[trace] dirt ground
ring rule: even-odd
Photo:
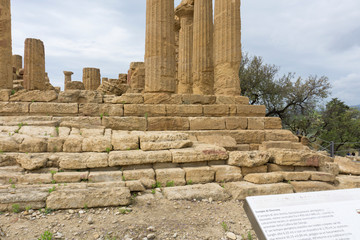
[[[170,201],[151,194],[144,194],[133,199],[133,204],[127,208],[80,209],[74,210],[62,210],[46,213],[31,210],[19,213],[1,213],[0,218],[0,239],[5,240],[9,239],[13,240],[52,239],[50,238],[42,238],[47,231],[53,234],[53,239],[100,240],[160,239],[184,239],[188,240],[197,239],[253,239],[257,239],[245,214],[242,201],[214,202],[210,199],[205,201]]]

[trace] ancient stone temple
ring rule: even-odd
[[[13,68],[17,71],[22,68],[22,56],[20,55],[13,55],[12,58],[12,64]]]
[[[146,31],[145,54],[145,67],[146,71],[145,80],[145,92],[163,92],[174,93],[176,89],[175,76],[175,43],[174,20],[174,1],[164,0],[146,0]]]
[[[94,68],[84,68],[83,71],[83,81],[85,88],[85,90],[95,90],[99,87],[101,83],[100,82],[101,80],[100,69]]]
[[[214,91],[216,95],[240,95],[240,89],[239,70],[241,59],[241,30],[240,7],[240,0],[216,0],[215,5],[214,32],[214,61],[215,65],[214,74]]]
[[[11,13],[10,0],[0,0],[0,89],[11,89],[13,85],[13,78],[12,57],[12,50],[11,27]]]
[[[45,90],[46,86],[45,85],[45,78],[46,77],[45,70],[45,54],[44,45],[42,41],[38,39],[33,39],[29,38],[25,40],[24,61],[24,88],[28,90]]]

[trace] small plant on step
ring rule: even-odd
[[[247,240],[248,239],[249,240],[253,240],[253,238],[251,234],[251,232],[248,232]]]
[[[153,188],[151,191],[152,194],[155,194],[156,192],[155,188],[154,190]]]
[[[26,206],[25,209],[27,212],[33,208],[30,206]]]
[[[16,188],[15,184],[11,184],[11,188],[15,189]]]
[[[13,204],[12,207],[13,212],[15,213],[19,213],[20,212],[20,208],[19,204]]]
[[[187,185],[192,185],[193,183],[193,181],[192,180],[188,180],[187,183]]]
[[[84,209],[87,210],[88,209],[88,205],[86,204],[84,204]]]
[[[106,152],[109,154],[111,150],[110,148],[106,148]]]
[[[166,187],[174,187],[175,183],[174,185],[174,181],[170,181],[166,183]]]
[[[0,149],[0,154],[4,154],[5,153],[1,150]]]
[[[11,90],[11,95],[13,95],[17,92],[14,90],[15,89]]]
[[[156,182],[156,183],[152,185],[153,190],[154,189],[157,188],[161,188],[161,183],[157,181]]]
[[[47,191],[50,193],[51,193],[55,191],[56,189],[56,187],[54,186]]]
[[[224,231],[227,232],[229,230],[227,224],[224,222],[222,222],[221,225]]]
[[[40,240],[52,240],[53,238],[53,234],[51,232],[47,231],[46,231],[40,236],[41,237],[37,239]]]
[[[55,128],[57,135],[58,137],[59,135],[59,127],[57,127]]]

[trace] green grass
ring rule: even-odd
[[[248,240],[252,240],[253,238],[250,232],[248,232],[247,240],[248,238]]]
[[[224,222],[222,222],[221,225],[224,231],[227,232],[229,229],[226,223]]]
[[[54,186],[47,191],[50,193],[51,193],[56,190],[56,187]]]
[[[174,187],[175,183],[174,185],[174,181],[170,181],[166,183],[166,187]]]
[[[106,152],[109,154],[111,150],[111,148],[106,148]]]
[[[53,238],[53,234],[51,232],[47,231],[46,231],[40,236],[41,237],[37,239],[40,240],[52,240]]]
[[[4,154],[5,153],[1,150],[0,149],[0,154]]]
[[[55,128],[57,135],[58,137],[59,135],[59,127],[57,127]]]
[[[26,206],[25,209],[27,212],[33,208],[30,206]]]
[[[154,190],[153,188],[151,191],[152,194],[155,194],[156,192],[155,188]]]
[[[20,212],[20,208],[19,204],[13,204],[12,207],[13,212],[15,213],[19,213]]]
[[[15,189],[16,188],[15,184],[11,184],[11,188]]]
[[[161,188],[161,183],[157,181],[156,182],[156,183],[152,185],[153,190],[154,189],[157,188]]]
[[[192,180],[188,180],[187,183],[187,185],[193,185],[193,181]]]

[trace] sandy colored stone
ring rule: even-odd
[[[101,78],[100,73],[100,69],[94,68],[84,68],[83,71],[83,81],[85,89],[86,90],[95,90],[100,86]]]
[[[182,186],[186,184],[185,177],[185,172],[183,169],[179,168],[168,168],[164,169],[157,169],[155,170],[156,176],[156,181],[159,182],[160,182],[161,186],[164,187],[169,186],[173,184],[173,186]]]
[[[181,95],[176,94],[164,93],[144,93],[143,95],[145,104],[182,104],[182,99]]]
[[[85,90],[85,87],[83,82],[77,81],[70,81],[72,82],[68,82],[65,84],[65,88],[66,90],[64,91],[79,90]]]
[[[153,186],[155,183],[155,171],[152,169],[137,169],[133,170],[124,170],[123,173],[123,180],[128,181],[138,180],[147,188],[153,188]]]
[[[128,93],[124,94],[122,96],[116,97],[112,100],[112,103],[117,104],[121,103],[122,104],[143,104],[144,102],[144,98],[142,94],[132,93]]]
[[[46,166],[48,159],[45,155],[41,154],[19,154],[16,159],[16,160],[21,166],[23,168],[27,170],[33,170],[41,168]]]
[[[189,117],[193,117],[202,116],[203,114],[203,107],[200,105],[166,105],[166,108],[167,116],[172,116]]]
[[[315,181],[330,182],[334,182],[335,180],[335,175],[329,173],[319,172],[305,172],[308,173],[311,175],[310,180]]]
[[[124,114],[123,106],[119,104],[101,104],[91,103],[87,103],[85,104],[80,104],[79,107],[79,113],[84,115],[87,116],[101,116],[99,117],[108,116],[123,116]]]
[[[182,100],[183,104],[187,104],[185,105],[192,104],[203,104],[201,105],[214,104],[216,101],[216,96],[212,95],[208,95],[192,94],[183,94],[182,96]]]
[[[193,201],[194,199],[199,200],[212,198],[215,201],[224,201],[229,199],[230,195],[226,192],[224,188],[220,187],[218,184],[214,183],[210,183],[208,184],[191,185],[168,188],[163,189],[164,196],[168,199],[171,200],[184,200]]]
[[[171,93],[175,92],[176,87],[175,80],[175,69],[176,65],[175,60],[175,42],[174,21],[174,2],[165,0],[146,0],[146,29],[145,52],[145,92],[167,92]]]
[[[264,121],[264,125],[265,129],[282,129],[282,123],[280,118],[276,117],[266,117]]]
[[[283,166],[275,164],[268,163],[270,164],[267,165],[268,169],[268,172],[284,172],[282,171],[290,172],[295,170],[295,167],[293,166]]]
[[[360,175],[360,162],[356,162],[351,160],[351,159],[345,157],[341,157],[337,156],[336,158],[335,156],[334,162],[338,164],[339,165],[339,169],[341,174],[345,174]]]
[[[248,118],[248,129],[251,130],[264,130],[264,119],[266,118],[259,118],[261,117],[255,118],[252,117]]]
[[[166,116],[166,109],[165,105],[153,105],[147,104],[149,105],[136,104],[138,105],[132,104],[125,104],[124,107],[124,116],[136,116],[143,117],[148,118],[146,117],[162,116]]]
[[[187,168],[183,168],[185,172],[186,180],[187,183],[191,183],[190,182],[195,184],[200,183],[209,183],[214,181],[215,177],[215,170],[209,167],[185,167]]]
[[[127,181],[125,182],[125,186],[132,192],[144,192],[146,189],[143,185],[140,180],[136,180],[134,181]]]
[[[230,137],[231,135],[235,139],[238,144],[260,144],[264,141],[265,137],[265,133],[264,131],[256,130],[240,130],[236,131],[230,132]]]
[[[259,184],[266,184],[277,183],[282,182],[284,178],[282,174],[277,172],[273,172],[271,173],[257,173],[249,174],[244,177],[244,180],[252,183]]]
[[[37,114],[46,114],[44,115],[51,114],[57,115],[72,114],[77,114],[78,112],[78,104],[74,103],[41,103],[35,102],[30,104],[30,113]]]
[[[229,116],[229,105],[215,104],[217,105],[205,105],[203,106],[203,110],[204,116],[216,117]]]
[[[130,86],[131,90],[134,92],[141,92],[144,90],[145,86],[145,63],[143,62],[132,62],[130,65],[130,69],[129,69],[127,77],[127,81]]]
[[[92,137],[84,138],[82,144],[82,151],[85,152],[107,152],[112,150],[112,146],[110,137],[100,136],[96,136],[98,137]]]
[[[189,140],[189,136],[187,134],[183,133],[175,133],[155,132],[149,132],[145,134],[140,136],[140,146],[142,150],[147,151],[169,150],[170,149],[178,149],[190,147],[194,144]]]
[[[206,117],[196,117],[194,118],[189,118],[190,124],[190,130],[224,130],[225,128],[225,120],[224,118]]]
[[[260,185],[247,182],[244,181],[242,182],[225,183],[225,189],[231,194],[233,199],[240,200],[245,200],[246,198],[247,197],[252,196],[271,195],[282,194],[293,193],[293,187],[289,184],[284,183],[266,184],[262,184]]]
[[[313,192],[320,191],[335,190],[335,187],[332,185],[328,183],[316,181],[312,181],[296,182],[294,181],[290,183],[293,186],[294,190],[294,192],[298,193],[301,192]]]
[[[63,138],[49,138],[47,142],[47,152],[62,152],[63,150],[63,145],[65,141],[65,139]]]
[[[241,59],[241,30],[240,7],[240,0],[215,1],[214,26],[214,63],[215,67],[214,72],[214,89],[216,95],[240,95],[240,86],[239,71]]]
[[[57,136],[57,132],[55,127],[37,126],[27,126],[26,122],[25,125],[20,127],[19,133],[22,134],[35,137],[53,137]]]
[[[301,150],[305,150],[309,149],[307,148],[303,145],[301,143],[288,141],[266,141],[262,143],[260,147],[261,150],[276,149],[284,149]]]
[[[228,147],[235,147],[237,144],[235,139],[229,136],[221,135],[217,135],[213,134],[215,135],[200,136],[202,135],[197,136],[197,140],[200,142],[204,143],[218,146],[227,148]]]
[[[131,150],[135,150],[139,149],[139,136],[128,131],[113,131],[111,142],[112,145],[114,150],[117,151]]]
[[[265,117],[266,110],[265,106],[261,105],[237,105],[237,116],[250,117]]]
[[[226,150],[224,148],[213,145],[203,144],[198,144],[193,147],[194,148],[182,149],[176,149],[170,150],[170,151],[172,155],[172,162],[175,163],[186,163],[201,162],[210,161],[227,160],[228,158],[228,154]]]
[[[65,140],[63,147],[63,151],[66,152],[74,153],[78,152],[82,152],[82,148],[83,138],[82,136],[74,135],[70,136]]]
[[[208,95],[213,94],[214,79],[213,46],[213,14],[212,1],[200,0],[194,2],[193,33],[192,75],[193,87],[193,93],[196,94]]]
[[[341,175],[336,177],[337,187],[339,189],[347,189],[356,188],[360,188],[360,177],[358,176],[353,176]]]
[[[267,152],[259,151],[253,151],[245,152],[239,151],[237,152],[231,152],[230,151],[228,164],[230,165],[244,167],[254,167],[263,165],[269,162],[270,158],[271,155]]]
[[[120,152],[116,151],[110,152],[109,157],[109,167],[118,166],[136,165],[143,164],[157,163],[166,162],[171,162],[171,159],[172,160],[170,151],[164,150],[166,151],[147,151],[147,152],[140,150],[137,150],[133,151],[124,151]]]
[[[52,174],[48,173],[50,174],[29,174],[21,175],[21,177],[19,179],[19,183],[26,184],[48,184],[52,182]]]
[[[0,102],[0,112],[3,116],[4,115],[11,113],[15,113],[20,114],[28,113],[29,111],[29,107],[30,103],[11,102]]]
[[[58,172],[53,175],[54,180],[58,183],[66,183],[79,182],[83,180],[87,180],[88,178],[88,172]]]
[[[319,171],[328,173],[332,174],[336,176],[339,175],[340,169],[338,164],[337,163],[327,162],[325,164],[319,167]]]
[[[189,119],[185,117],[149,117],[147,120],[147,130],[150,131],[185,131],[190,129],[190,126]]]
[[[227,182],[232,182],[241,181],[242,179],[241,169],[240,167],[224,165],[211,165],[211,168],[215,170],[215,181],[220,183]]]
[[[226,125],[226,129],[231,130],[243,130],[248,128],[248,118],[236,117],[226,117],[225,120]]]
[[[46,207],[53,209],[77,209],[82,208],[86,206],[90,208],[100,207],[117,206],[129,205],[131,201],[131,197],[130,190],[124,187],[119,187],[115,188],[103,188],[81,189],[75,189],[73,190],[69,189],[59,190],[52,192],[46,201]]]
[[[140,131],[145,131],[146,129],[146,121],[145,117],[103,117],[102,121],[102,125],[106,127],[106,128],[110,128],[114,130],[124,130],[131,131],[135,130]]]
[[[12,89],[13,85],[12,79],[13,81],[12,54],[12,45],[11,22],[11,7],[10,0],[2,0],[0,4],[1,13],[0,20],[0,30],[1,34],[0,39],[1,43],[0,48],[0,89]]]
[[[331,158],[325,155],[319,153],[307,151],[287,150],[268,150],[271,154],[271,158],[273,163],[280,165],[295,166],[314,167],[318,167],[322,165],[326,162],[331,162],[332,160]]]
[[[287,130],[265,130],[265,141],[286,141],[297,142],[299,141],[298,137],[294,135],[291,131]]]
[[[9,101],[11,93],[11,90],[9,89],[0,89],[0,101],[5,102]]]
[[[53,101],[57,99],[57,95],[56,91],[53,90],[47,91],[34,90],[30,91],[23,90],[17,92],[13,95],[10,96],[10,101],[19,102],[49,102]]]
[[[59,158],[59,160],[58,158],[60,168],[65,169],[75,169],[73,170],[92,168],[99,168],[108,167],[108,154],[106,153],[62,153],[58,154]]]
[[[27,38],[25,41],[24,62],[24,75],[23,79],[24,79],[23,85],[25,89],[30,90],[46,90],[45,77],[46,77],[45,72],[45,54],[44,45],[42,41],[38,39]]]
[[[255,167],[241,167],[243,176],[245,176],[249,174],[256,173],[266,173],[267,171],[267,166],[266,165]]]
[[[0,150],[3,152],[17,152],[19,151],[19,147],[18,143],[12,138],[10,137],[6,137],[4,138],[0,138]]]
[[[306,181],[310,179],[311,174],[308,172],[280,172],[283,176],[285,181]]]
[[[28,137],[30,138],[25,138],[23,142],[20,144],[19,151],[25,153],[39,153],[46,152],[47,150],[47,143],[46,139],[42,138],[34,138]]]

